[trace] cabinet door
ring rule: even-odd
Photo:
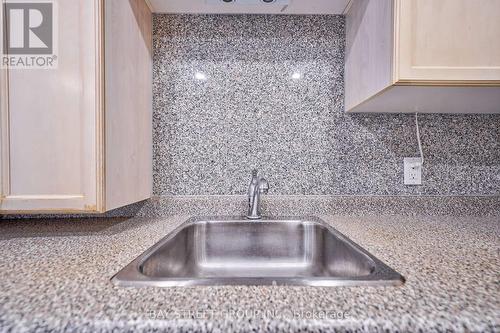
[[[2,196],[1,208],[2,212],[57,212],[96,211],[102,209],[101,200],[101,162],[99,149],[102,145],[101,121],[100,56],[101,4],[99,0],[73,0],[69,1],[57,1],[58,21],[55,26],[58,32],[58,69],[10,69],[3,81],[2,87],[3,95],[8,94],[8,103],[2,104]]]
[[[499,17],[500,9],[500,0],[395,0],[396,38],[396,60],[395,76],[396,81],[434,81],[438,84],[448,82],[462,84],[478,84],[491,85],[500,84],[500,21]]]
[[[150,198],[152,191],[152,33],[152,15],[150,9],[144,0],[106,0],[104,9],[105,19],[105,67],[106,117],[105,121],[106,143],[106,210],[110,210],[132,203]]]

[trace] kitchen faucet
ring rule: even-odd
[[[261,194],[267,194],[269,189],[269,185],[266,179],[262,177],[258,176],[258,170],[253,170],[252,174],[252,178],[248,190],[248,213],[247,218],[254,220],[261,219],[260,210],[261,198]]]

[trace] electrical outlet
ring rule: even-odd
[[[404,185],[422,185],[422,167],[421,158],[404,158]]]

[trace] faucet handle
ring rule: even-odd
[[[263,178],[260,178],[259,183],[258,190],[259,188],[260,193],[262,193],[267,194],[269,190],[269,184],[267,180]]]
[[[258,170],[257,169],[253,169],[252,173],[252,177],[257,177],[258,175]]]

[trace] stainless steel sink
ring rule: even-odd
[[[163,287],[209,285],[288,285],[311,286],[347,286],[364,285],[375,286],[400,285],[404,283],[404,278],[399,274],[324,222],[316,218],[265,219],[257,221],[252,221],[241,218],[193,218],[183,224],[116,274],[111,280],[117,285],[138,287],[145,286]]]

